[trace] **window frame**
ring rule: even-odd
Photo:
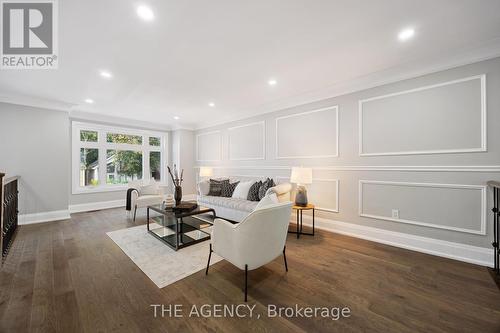
[[[128,185],[114,185],[106,183],[107,165],[107,150],[121,150],[142,151],[142,172],[144,181],[152,180],[149,161],[150,157],[150,152],[156,151],[161,153],[160,170],[160,183],[166,183],[166,167],[168,159],[168,132],[162,132],[121,127],[82,122],[72,121],[72,137],[71,141],[72,149],[71,169],[72,179],[72,194],[96,193],[103,192],[122,191],[127,189]],[[80,186],[80,148],[98,149],[99,173],[99,185],[94,186],[90,185],[85,187]],[[142,144],[108,143],[106,137],[106,133],[112,133],[142,136]],[[98,135],[98,142],[80,141],[80,130],[97,131]],[[160,146],[149,146],[149,137],[160,137]]]

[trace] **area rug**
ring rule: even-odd
[[[206,268],[209,252],[209,241],[203,242],[175,251],[149,233],[145,225],[109,232],[107,234],[137,266],[160,288],[162,288]],[[211,260],[211,265],[223,260],[213,252]]]

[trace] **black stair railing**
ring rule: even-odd
[[[492,244],[494,252],[494,270],[498,275],[500,272],[499,264],[500,256],[499,244],[500,240],[500,230],[499,226],[500,220],[500,209],[499,205],[500,197],[499,199],[500,186],[500,182],[496,181],[490,181],[486,183],[492,188],[493,192],[493,206],[492,210],[493,214],[493,240]]]
[[[0,195],[2,199],[1,218],[1,239],[2,261],[3,262],[7,255],[14,238],[18,225],[18,181],[19,177],[15,177],[7,178],[2,180],[0,176],[0,182],[2,189]]]

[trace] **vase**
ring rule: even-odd
[[[182,187],[180,186],[175,186],[174,198],[176,205],[179,205],[181,203],[182,197]]]

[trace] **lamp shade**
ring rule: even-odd
[[[292,169],[290,180],[292,183],[301,184],[311,184],[312,182],[312,168],[294,167]]]
[[[209,167],[200,167],[199,174],[200,177],[212,177],[213,175],[213,169]]]

